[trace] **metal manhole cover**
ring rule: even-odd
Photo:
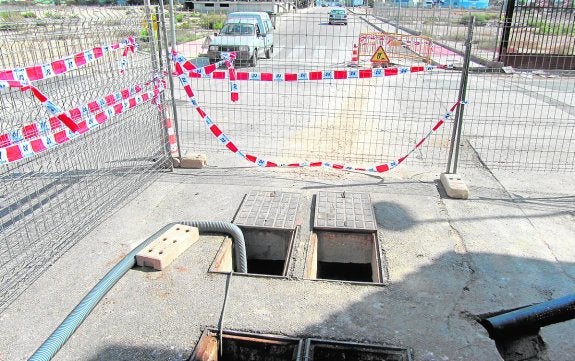
[[[301,196],[297,193],[254,191],[247,194],[238,211],[234,219],[234,224],[245,227],[262,228],[285,229],[293,230],[296,226],[296,218]]]
[[[335,192],[319,192],[316,198],[316,203],[314,219],[314,229],[337,230],[368,231],[377,231],[377,226],[369,194],[365,193]]]

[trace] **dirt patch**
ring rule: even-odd
[[[502,357],[506,361],[551,361],[547,353],[547,345],[539,334],[535,334],[527,335],[512,339],[508,339],[496,340],[497,349]]]

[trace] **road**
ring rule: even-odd
[[[263,60],[257,68],[262,71],[273,71],[314,70],[326,68],[347,66],[351,59],[353,45],[361,31],[365,31],[365,24],[357,17],[349,13],[349,25],[328,25],[328,7],[320,8],[301,9],[299,12],[282,16],[277,23],[275,40],[277,49],[269,65]]]

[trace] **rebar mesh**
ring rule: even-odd
[[[164,131],[157,106],[145,103],[111,119],[97,128],[64,144],[33,157],[0,166],[0,192],[1,196],[0,219],[0,311],[4,310],[38,275],[129,197],[145,188],[161,170],[170,167]],[[101,45],[116,43],[129,36],[140,37],[144,15],[143,10],[138,8],[29,8],[25,9],[5,7],[2,11],[0,69],[8,69],[46,63]],[[148,36],[138,39],[140,46],[136,53],[128,56],[128,65],[124,74],[120,76],[118,65],[123,51],[112,52],[92,64],[34,84],[64,110],[70,109],[123,89],[150,81],[155,71],[152,65]],[[12,89],[0,93],[0,134],[51,116],[43,106],[28,92]]]

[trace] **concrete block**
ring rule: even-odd
[[[468,199],[469,191],[466,185],[462,179],[458,174],[454,174],[442,173],[440,176],[440,180],[448,196],[452,198],[459,199]]]
[[[173,226],[163,234],[153,241],[136,255],[136,262],[138,266],[150,267],[156,270],[161,270],[166,267],[176,258],[199,239],[199,233],[198,228],[178,224]]]
[[[183,157],[182,157],[180,165],[181,168],[192,169],[200,169],[207,165],[207,159],[205,154],[196,154],[188,153]]]

